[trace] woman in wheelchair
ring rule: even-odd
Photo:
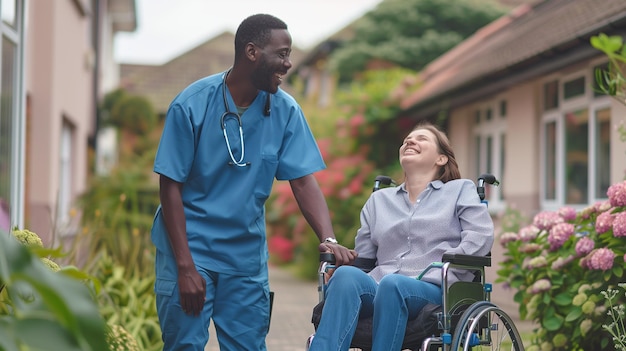
[[[415,278],[432,262],[440,261],[445,252],[478,255],[488,255],[493,243],[493,223],[486,206],[480,201],[473,181],[461,178],[457,163],[447,136],[433,124],[423,123],[414,128],[404,140],[399,149],[399,160],[404,172],[404,182],[396,187],[388,187],[372,193],[360,214],[361,225],[355,240],[355,248],[360,258],[376,260],[376,266],[368,273],[353,266],[340,266],[334,272],[327,285],[322,315],[309,351],[348,350],[357,326],[358,319],[373,316],[372,351],[401,350],[407,321],[414,318],[426,304],[440,304],[442,299],[441,273],[433,269],[419,280]],[[472,280],[472,273],[453,272],[452,280]]]

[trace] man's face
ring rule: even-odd
[[[292,66],[289,56],[291,52],[291,36],[287,30],[276,29],[271,31],[271,41],[263,48],[256,46],[261,53],[257,65],[252,74],[252,80],[257,89],[267,91],[271,93],[275,93],[282,82],[284,76]]]

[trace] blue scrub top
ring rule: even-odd
[[[186,219],[188,241],[195,264],[206,269],[222,273],[241,275],[258,273],[268,259],[265,229],[265,202],[270,194],[274,180],[292,180],[322,170],[325,166],[316,142],[311,132],[301,109],[293,97],[280,89],[271,96],[271,113],[268,117],[263,114],[267,93],[262,90],[241,117],[244,139],[245,156],[243,161],[252,163],[244,168],[228,164],[231,160],[221,126],[221,117],[225,111],[222,91],[224,72],[201,79],[191,84],[174,99],[169,108],[154,165],[154,171],[183,184],[182,197]],[[156,248],[167,255],[173,256],[160,207],[156,212],[151,236]],[[238,124],[236,119],[230,117],[225,119],[230,144],[235,160],[239,160],[241,152]],[[227,88],[225,89],[230,111],[238,111]]]

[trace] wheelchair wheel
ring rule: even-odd
[[[452,339],[451,350],[455,351],[460,350],[466,351],[470,350],[474,351],[487,350],[505,350],[524,351],[523,342],[518,331],[509,315],[491,302],[483,301],[471,305],[464,313],[461,317],[455,329]]]

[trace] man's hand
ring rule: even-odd
[[[178,284],[179,285],[180,301],[182,310],[187,314],[197,316],[202,312],[206,294],[206,282],[195,268],[183,271],[179,271]]]
[[[345,247],[341,245],[327,242],[323,242],[318,247],[320,252],[324,252],[333,253],[335,257],[335,264],[337,267],[343,265],[349,265],[355,260],[358,255],[356,251]]]

